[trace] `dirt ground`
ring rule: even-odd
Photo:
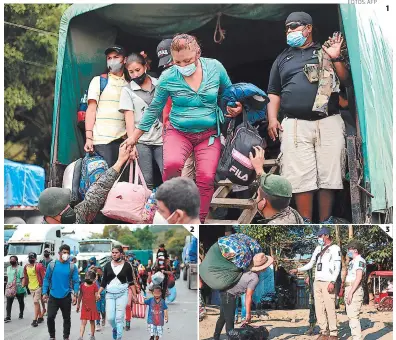
[[[263,325],[269,330],[270,334],[269,339],[278,339],[315,340],[318,336],[309,336],[304,334],[308,331],[308,325],[309,309],[301,309],[299,310],[269,310],[265,316],[257,317],[253,316],[252,325],[257,326]],[[393,339],[393,312],[378,312],[374,306],[363,306],[361,316],[362,331],[364,340],[374,340],[379,339],[384,340]],[[206,317],[200,323],[200,340],[208,340],[212,338],[219,311],[218,306],[207,307]],[[339,339],[345,340],[352,339],[348,323],[348,319],[343,307],[343,305],[337,312],[337,318],[339,333]],[[223,334],[220,340],[226,340],[225,329],[223,329]],[[241,326],[237,323],[236,328]],[[314,331],[318,332],[317,327]]]

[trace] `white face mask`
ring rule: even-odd
[[[156,212],[153,219],[153,224],[158,225],[169,224],[167,219],[165,219],[157,210]]]
[[[121,71],[123,67],[123,63],[118,61],[119,60],[112,59],[108,61],[107,62],[107,66],[112,73],[117,73]]]
[[[176,212],[172,213],[166,220],[157,210],[156,212],[153,219],[153,224],[161,225],[162,224],[169,224],[169,221],[175,213]]]
[[[70,255],[68,254],[62,254],[62,257],[61,257],[63,261],[67,261],[69,259]]]

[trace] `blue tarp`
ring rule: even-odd
[[[45,188],[45,170],[39,166],[19,163],[8,160],[4,160],[4,183],[5,187],[4,194],[4,204],[5,208],[16,207],[14,206],[35,207],[38,205],[38,199],[40,194]]]
[[[254,292],[253,297],[252,297],[255,304],[257,304],[263,301],[270,301],[269,297],[266,300],[265,296],[272,293],[273,294],[275,293],[275,289],[274,272],[273,265],[272,265],[264,271],[259,274],[259,282]]]
[[[186,263],[197,263],[197,237],[196,239],[193,235],[191,238],[191,242],[186,245],[183,250],[183,262]]]
[[[7,229],[9,230],[4,230],[4,242],[7,243],[10,238],[11,238],[14,233],[16,229]]]

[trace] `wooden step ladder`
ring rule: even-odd
[[[230,198],[226,197],[232,192],[233,183],[227,179],[217,182],[218,187],[215,191],[212,198],[211,205],[210,204],[211,209],[205,221],[205,224],[250,224],[257,212],[257,206],[255,200],[256,193],[251,198],[247,199]],[[229,220],[213,219],[210,213],[221,207],[226,208],[242,209],[241,214],[237,220]],[[264,168],[270,168],[269,173],[274,174],[278,167],[278,161],[275,159],[265,160]]]

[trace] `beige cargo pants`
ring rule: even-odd
[[[352,301],[350,305],[346,304],[346,312],[349,319],[349,325],[351,330],[352,340],[361,340],[363,339],[361,331],[361,326],[359,316],[363,301],[364,292],[362,287],[360,286],[353,295]],[[345,302],[352,287],[353,286],[349,286],[345,288],[345,296]]]
[[[327,289],[330,282],[318,281],[314,281],[314,292],[315,308],[317,320],[317,323],[320,328],[322,334],[326,334],[328,328],[330,333],[326,335],[337,336],[337,319],[335,307],[335,292],[330,294]]]

